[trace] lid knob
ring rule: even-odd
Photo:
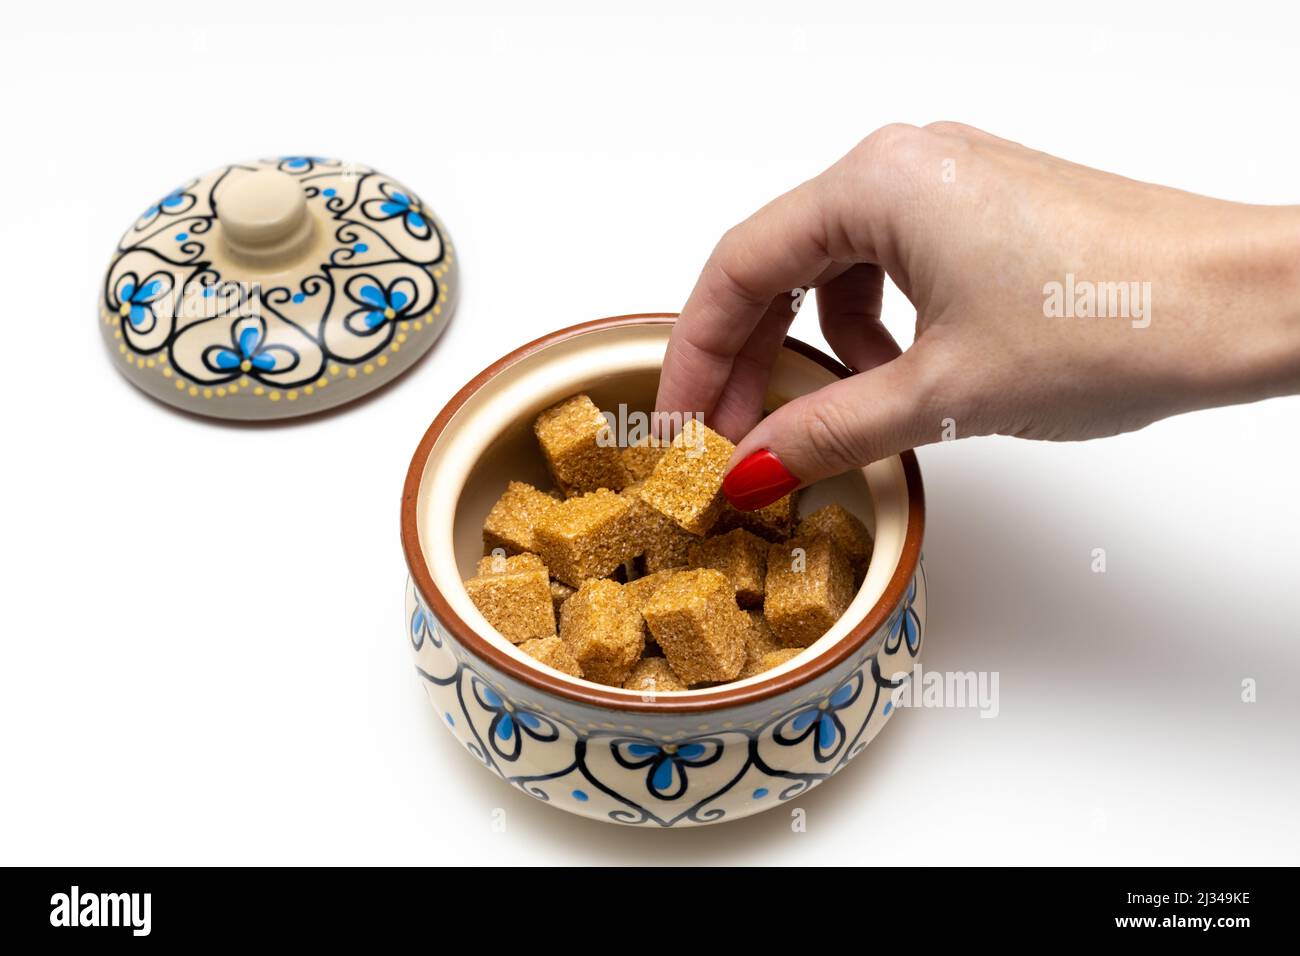
[[[277,170],[265,169],[233,180],[223,192],[218,212],[225,243],[237,258],[265,265],[271,265],[293,259],[311,244],[313,224],[302,187],[296,179]]]

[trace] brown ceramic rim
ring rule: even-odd
[[[558,342],[591,332],[627,325],[672,323],[677,317],[672,313],[647,313],[604,318],[564,328],[537,339],[501,358],[474,377],[440,411],[417,446],[407,473],[401,504],[401,536],[408,569],[420,596],[456,641],[478,658],[532,688],[589,706],[641,713],[680,713],[707,712],[759,702],[795,689],[837,667],[858,652],[903,600],[919,564],[924,527],[923,487],[914,451],[903,452],[901,457],[908,494],[908,524],[899,564],[880,598],[863,619],[829,650],[799,667],[753,685],[734,689],[723,688],[686,698],[665,697],[651,702],[569,682],[517,661],[484,639],[456,614],[434,582],[421,551],[417,527],[417,497],[426,462],[437,439],[457,411],[486,382],[520,360]],[[814,361],[843,379],[851,374],[849,369],[806,343],[787,337],[783,346]]]

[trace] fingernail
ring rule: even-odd
[[[773,452],[767,449],[763,449],[746,456],[724,479],[722,489],[724,494],[733,507],[741,511],[753,511],[773,503],[799,486],[800,480],[787,469]]]

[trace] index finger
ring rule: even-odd
[[[843,199],[834,168],[774,200],[724,235],[710,256],[670,336],[657,397],[658,410],[711,414],[729,378],[736,358],[755,331],[775,297],[812,283],[837,262],[854,261],[855,255],[839,226],[838,208]]]

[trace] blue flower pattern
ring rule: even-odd
[[[419,198],[384,183],[380,183],[380,191],[383,197],[367,200],[362,206],[362,214],[379,221],[400,218],[406,232],[417,239],[426,239],[432,232],[432,227],[425,209]]]
[[[398,291],[387,292],[377,285],[366,285],[358,292],[362,298],[373,307],[365,316],[365,326],[373,329],[387,321],[394,319],[404,308],[410,299],[404,292]]]
[[[147,331],[146,326],[151,325],[154,315],[151,305],[161,298],[166,288],[166,284],[162,279],[152,278],[137,285],[133,276],[128,276],[126,281],[120,286],[118,294],[120,301],[119,312],[137,331]]]
[[[258,379],[293,371],[299,363],[299,354],[287,346],[271,343],[268,338],[266,321],[259,317],[239,319],[230,330],[231,340],[229,344],[208,346],[202,353],[202,362],[213,372],[229,380],[246,374]]]
[[[863,688],[864,682],[861,674],[857,673],[815,706],[808,707],[783,720],[774,731],[774,738],[777,743],[787,746],[798,746],[810,740],[814,759],[819,763],[828,763],[838,756],[846,740],[845,727],[838,714],[856,701]]]
[[[896,652],[905,639],[910,656],[916,657],[921,637],[921,623],[914,606],[917,590],[917,582],[915,576],[910,584],[902,607],[892,622],[890,632],[885,643],[885,649],[890,653]]]
[[[400,215],[404,217],[408,225],[422,230],[427,226],[420,206],[407,195],[399,191],[393,191],[389,200],[381,204],[381,211],[390,216]]]
[[[708,766],[718,760],[722,753],[722,742],[716,738],[674,744],[659,744],[649,741],[614,740],[610,744],[614,758],[620,765],[629,769],[647,768],[646,785],[648,792],[659,799],[672,800],[680,798],[688,789],[687,768]]]
[[[414,283],[403,277],[391,281],[386,285],[373,275],[364,273],[351,278],[344,287],[345,295],[357,308],[347,314],[344,320],[345,326],[351,331],[359,335],[373,335],[388,323],[409,317],[417,311],[418,290]]]
[[[247,326],[238,333],[236,349],[218,348],[215,352],[214,361],[217,368],[226,371],[239,369],[246,372],[254,369],[266,372],[274,371],[276,367],[276,358],[264,348],[261,330],[252,326]]]
[[[499,758],[509,761],[517,760],[521,752],[525,736],[540,742],[550,742],[559,738],[558,728],[552,721],[528,710],[518,709],[493,688],[481,680],[474,679],[473,684],[474,694],[481,706],[493,714],[488,729],[489,743]]]
[[[437,631],[434,619],[423,603],[417,602],[410,621],[410,634],[413,650],[419,651],[427,640],[435,647],[441,647],[442,643]]]

